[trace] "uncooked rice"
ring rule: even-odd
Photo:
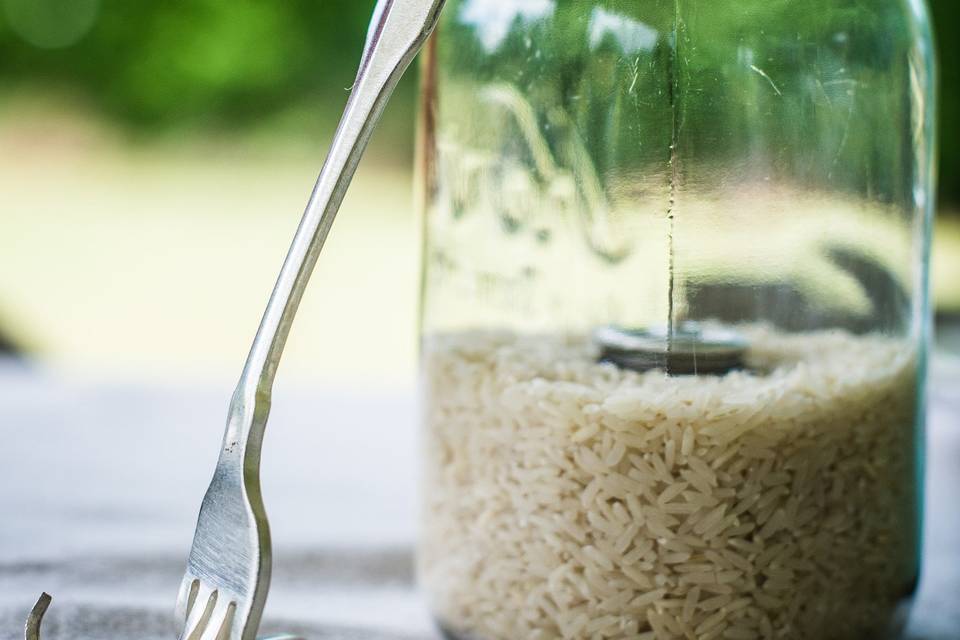
[[[788,335],[750,327],[750,369],[719,376],[668,377],[658,370],[641,374],[595,362],[595,351],[584,338],[476,332],[432,336],[424,344],[426,452],[425,500],[418,572],[435,614],[446,629],[464,638],[502,640],[646,638],[832,640],[879,637],[894,617],[899,603],[911,594],[917,575],[916,354],[903,341],[835,332]]]

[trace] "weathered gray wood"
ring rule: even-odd
[[[230,388],[160,387],[121,381],[86,383],[66,381],[13,364],[0,372],[0,640],[21,638],[25,615],[43,589],[56,597],[44,625],[44,640],[160,639],[173,637],[172,607],[194,523],[197,489],[204,486],[219,438],[219,417]],[[413,589],[412,546],[414,540],[417,437],[413,393],[280,387],[274,415],[274,435],[264,457],[264,489],[270,504],[276,544],[276,569],[264,632],[293,631],[314,639],[435,638],[421,599]],[[917,640],[959,640],[960,631],[960,363],[939,361],[932,384],[925,573],[909,636]],[[299,505],[302,495],[311,496],[319,508],[303,510]]]

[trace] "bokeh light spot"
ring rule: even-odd
[[[67,47],[76,43],[87,34],[95,22],[100,8],[100,0],[0,0],[7,19],[13,31],[25,41],[37,47],[47,49],[55,49]]]

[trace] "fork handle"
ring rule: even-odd
[[[231,453],[238,448],[244,450],[244,457],[254,464],[259,464],[259,447],[268,414],[273,383],[280,358],[299,304],[321,250],[363,153],[386,104],[401,77],[434,28],[445,0],[378,0],[357,77],[329,152],[273,290],[232,400],[223,453]]]

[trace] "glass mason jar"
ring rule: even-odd
[[[480,640],[576,638],[872,639],[897,633],[918,580],[924,380],[929,319],[928,256],[933,192],[934,120],[931,36],[921,0],[450,0],[425,58],[419,166],[423,196],[422,371],[425,469],[419,576],[433,612],[449,637]]]

